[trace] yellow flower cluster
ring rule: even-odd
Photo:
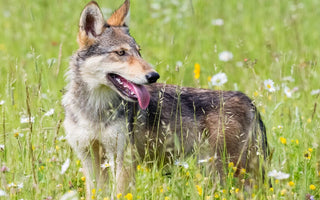
[[[195,62],[194,69],[194,77],[195,79],[199,79],[200,75],[200,64],[196,63]]]

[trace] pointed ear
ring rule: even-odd
[[[86,5],[81,14],[80,20],[79,23],[79,29],[78,38],[77,40],[79,44],[80,48],[91,45],[94,42],[95,38],[103,32],[105,23],[102,13],[97,3],[93,1]]]
[[[125,2],[115,11],[114,12],[108,20],[107,19],[107,24],[111,26],[123,26],[125,23],[125,19],[128,14],[129,10],[130,3],[129,0],[125,0]]]

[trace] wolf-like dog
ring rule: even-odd
[[[131,157],[135,160],[150,160],[157,161],[161,160],[165,163],[171,163],[181,156],[198,152],[198,159],[211,157],[210,161],[211,169],[219,173],[223,178],[224,168],[227,162],[233,162],[238,169],[237,174],[242,167],[253,174],[259,169],[259,153],[264,160],[268,153],[268,148],[265,127],[257,110],[252,101],[244,93],[233,91],[217,91],[156,83],[160,76],[141,56],[139,47],[133,37],[129,35],[129,30],[125,20],[129,10],[129,0],[127,0],[112,14],[109,19],[105,21],[97,3],[93,2],[87,4],[81,14],[77,40],[80,48],[72,56],[67,74],[68,83],[62,102],[65,109],[65,119],[64,124],[68,142],[81,160],[86,178],[86,195],[89,200],[92,194],[92,189],[106,189],[111,179],[114,183],[112,194],[127,191],[129,182],[133,179],[134,174],[127,170],[124,161],[125,154],[129,151],[129,145],[136,156]]]

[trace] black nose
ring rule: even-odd
[[[156,72],[151,72],[146,75],[146,79],[148,80],[148,83],[153,83],[157,81],[160,77],[160,75]]]

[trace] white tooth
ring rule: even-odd
[[[130,91],[132,92],[129,94],[134,95],[134,92]]]

